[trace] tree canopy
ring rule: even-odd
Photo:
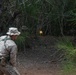
[[[76,27],[76,0],[0,0],[0,29],[2,32],[3,34],[7,29],[7,28],[11,26],[15,26],[19,28],[23,27],[21,26],[26,26],[29,30],[31,34],[38,34],[39,30],[42,30],[44,35],[57,35],[55,36],[62,35],[75,35],[76,31],[75,29]]]

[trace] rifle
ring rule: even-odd
[[[6,68],[8,70],[11,75],[20,75],[20,74],[16,68],[17,67],[10,66],[12,65],[7,65]]]

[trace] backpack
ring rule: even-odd
[[[10,51],[8,57],[3,57],[1,58],[1,62],[2,66],[5,66],[7,61],[11,60],[10,59]],[[7,50],[8,51],[6,47],[6,41],[11,39],[7,37],[9,36],[1,36],[0,39],[0,41],[4,41],[5,50]]]

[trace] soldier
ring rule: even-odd
[[[0,38],[0,75],[20,75],[20,74],[16,68],[16,58],[17,50],[17,46],[15,42],[13,41],[17,39],[17,38],[20,34],[20,33],[17,28],[13,27],[10,27],[7,33],[6,34],[8,35],[2,36]],[[17,74],[12,74],[11,71],[12,73],[11,69],[6,69],[8,68],[7,67],[9,64],[10,68],[12,68],[12,70]],[[9,72],[9,70],[10,70],[10,71]]]

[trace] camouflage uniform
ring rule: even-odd
[[[0,39],[0,59],[1,61],[0,62],[3,68],[8,70],[10,73],[10,75],[15,75],[11,73],[12,70],[15,71],[14,68],[17,69],[15,68],[16,66],[16,58],[17,50],[17,46],[13,40],[11,40],[10,36],[1,36]],[[16,75],[21,75],[17,73]],[[9,70],[10,67],[10,72]],[[8,67],[8,65],[9,65],[9,66]],[[1,74],[0,73],[0,75],[1,75]]]

